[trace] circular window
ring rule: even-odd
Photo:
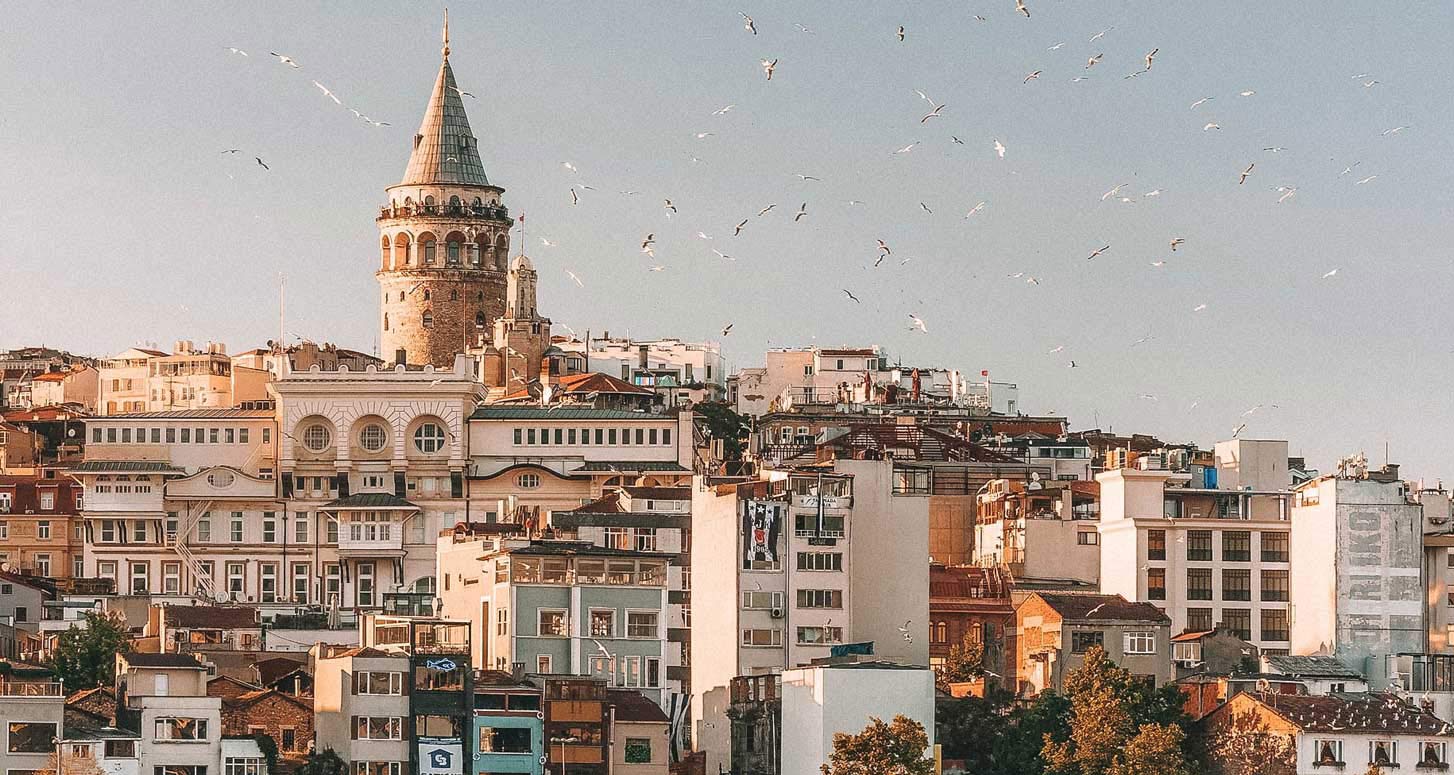
[[[359,437],[359,445],[368,452],[378,452],[384,448],[388,439],[388,433],[382,425],[374,423],[366,426],[361,430]]]
[[[518,476],[516,482],[517,486],[521,488],[528,489],[538,488],[540,485],[540,475],[532,473],[525,473]]]
[[[414,444],[419,451],[426,454],[434,454],[443,448],[445,437],[444,430],[438,425],[434,423],[425,423],[416,429],[414,436]]]
[[[331,442],[331,430],[324,424],[313,424],[304,429],[302,437],[303,446],[311,452],[320,452],[328,448]]]

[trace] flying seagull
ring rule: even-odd
[[[1016,10],[1021,13],[1027,18],[1030,18],[1030,13],[1023,0],[1016,0]]]
[[[927,333],[927,329],[923,320],[916,315],[910,313],[909,316],[913,323],[911,330],[917,330],[924,333]]]
[[[734,325],[733,323],[728,323],[722,330],[721,335],[725,336],[729,335]]]
[[[993,147],[999,158],[1004,159],[1006,152],[1006,148],[1000,141],[996,139]]]
[[[772,203],[762,209],[758,212],[757,216],[760,217],[764,215],[776,207],[776,203]]]
[[[738,223],[734,229],[734,237],[739,235],[748,222],[748,219],[745,219]]]
[[[277,52],[269,52],[270,54],[278,59],[280,63],[287,65],[295,69],[300,67],[291,57]]]
[[[337,104],[341,105],[341,102],[334,93],[325,86],[315,80],[311,82],[327,97]]]
[[[583,283],[579,278],[572,270],[566,269],[566,273],[579,287],[583,287]]]
[[[942,110],[945,106],[945,104],[940,104],[935,106],[932,111],[922,117],[920,121],[921,124],[927,122],[930,118],[939,117]]]
[[[850,299],[856,303],[860,303],[861,305],[861,300],[857,297],[850,291],[846,289],[842,289],[849,299]]]
[[[255,157],[255,162],[265,170],[270,170],[270,167],[259,157]]]
[[[235,47],[227,47],[230,52],[234,54],[246,57],[250,55],[245,51]]]
[[[1035,80],[1039,78],[1043,70],[1036,70],[1031,73],[1027,75],[1022,83],[1027,83],[1031,80]]]
[[[758,34],[752,17],[744,12],[739,12],[739,14],[744,20],[744,29],[750,32],[754,35]]]
[[[1110,249],[1111,245],[1107,244],[1102,247],[1095,250],[1088,256],[1086,260],[1091,260],[1097,257],[1105,252]]]
[[[896,36],[898,40],[902,43],[905,39],[905,27],[901,25],[897,28]]]
[[[1239,177],[1239,185],[1243,184],[1250,174],[1255,166],[1255,163],[1251,163],[1246,169],[1242,171]]]
[[[805,202],[800,205],[799,209],[793,218],[794,222],[798,222],[802,218],[806,216],[806,204]]]
[[[1172,251],[1175,252],[1178,246],[1185,243],[1185,238],[1181,238],[1177,237],[1170,240],[1170,246]]]
[[[768,81],[772,80],[773,73],[778,63],[778,59],[775,58],[770,60],[765,59],[761,61],[761,65]]]

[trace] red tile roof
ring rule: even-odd
[[[1248,693],[1251,698],[1270,711],[1307,732],[1339,732],[1345,734],[1371,733],[1390,734],[1414,734],[1434,736],[1454,737],[1454,727],[1433,714],[1390,694],[1369,694],[1356,697],[1347,695],[1333,696],[1289,695],[1270,693]]]
[[[170,628],[189,629],[255,629],[260,627],[257,608],[249,606],[196,606],[164,605],[162,612],[165,625]]]
[[[1150,603],[1128,601],[1119,594],[1111,595],[1041,592],[1036,594],[1065,620],[1078,621],[1150,621],[1169,624],[1169,617]]]

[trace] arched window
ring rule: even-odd
[[[457,208],[460,206],[461,202],[460,198],[456,195],[452,195],[450,198],[449,203],[452,208]]]
[[[331,431],[328,426],[320,422],[315,422],[305,427],[301,435],[303,447],[312,452],[321,452],[327,449],[331,443]]]
[[[478,196],[473,199],[472,206],[477,209],[482,206],[482,199]]]
[[[429,289],[425,289],[423,292],[423,301],[431,301],[431,293]]]
[[[422,313],[422,325],[426,328],[431,328],[433,324],[433,320],[432,311],[427,310]]]
[[[426,235],[420,238],[424,250],[424,254],[422,262],[423,266],[434,266],[436,259],[436,241],[432,235]]]
[[[426,206],[433,206],[435,203],[435,199],[433,195],[429,195],[425,197],[424,202]]]
[[[524,489],[532,489],[540,487],[540,475],[533,473],[523,473],[518,476],[516,481],[517,487]]]
[[[370,423],[360,430],[359,437],[359,444],[367,452],[378,452],[385,448],[388,438],[388,433],[385,427],[379,423]]]
[[[459,297],[458,290],[456,289],[451,289],[450,294],[450,301],[457,301]]]
[[[383,330],[388,332],[389,328],[389,322],[388,313],[386,312],[383,317]]]
[[[410,242],[408,235],[402,233],[395,236],[393,244],[393,265],[395,268],[409,266],[412,262],[412,257],[409,250]]]
[[[425,454],[434,454],[444,447],[445,434],[443,428],[436,423],[426,422],[418,427],[414,433],[414,442],[416,449]]]
[[[460,262],[461,246],[460,242],[451,240],[447,244],[447,249],[446,262],[448,266],[459,266]]]
[[[478,311],[475,317],[475,324],[477,328],[484,328],[486,325],[486,317],[483,311]]]
[[[496,269],[503,271],[507,269],[508,252],[508,239],[503,233],[497,237],[495,245],[495,265]]]
[[[381,269],[386,270],[391,268],[390,264],[391,244],[388,237],[384,236],[381,240]]]

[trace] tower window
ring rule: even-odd
[[[450,294],[450,301],[457,301],[459,297],[458,290],[456,289],[451,289]]]
[[[422,316],[422,325],[426,328],[432,327],[433,323],[433,317],[431,311],[426,310]]]
[[[477,301],[482,302],[483,302],[483,293],[481,292],[477,292]]]
[[[486,316],[482,311],[478,311],[475,317],[475,324],[477,328],[484,328],[486,324]]]
[[[427,301],[431,300],[431,293],[429,289],[425,289],[423,292],[423,301]]]
[[[405,291],[400,290],[399,295],[399,301],[402,301],[401,302],[405,300]]]
[[[383,330],[388,332],[389,328],[389,321],[388,314],[384,312],[383,321]]]
[[[460,262],[460,249],[461,243],[454,241],[447,242],[447,265],[452,266],[458,266]]]
[[[432,239],[424,243],[424,255],[423,264],[427,266],[432,266],[435,264],[436,248],[436,242]]]

